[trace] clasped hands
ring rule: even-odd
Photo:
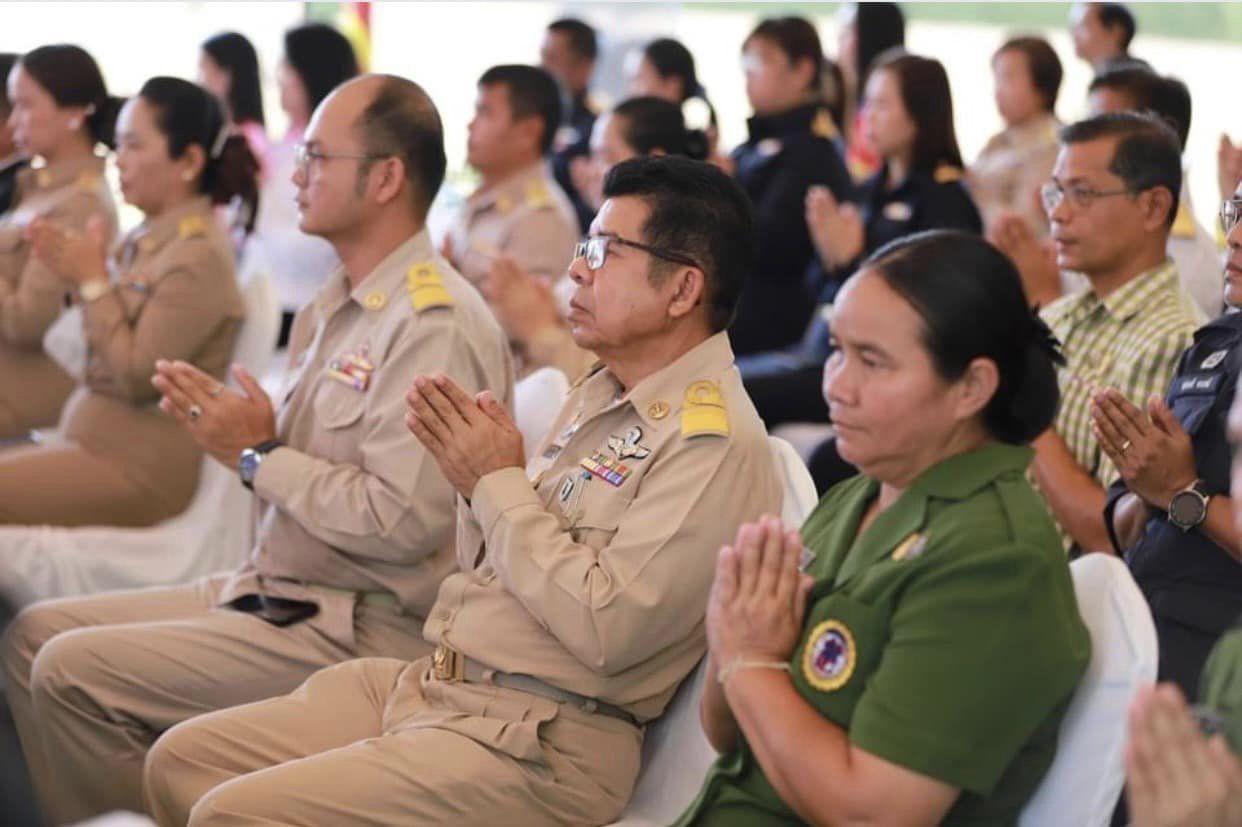
[[[1115,389],[1102,389],[1093,396],[1091,410],[1093,431],[1101,448],[1114,463],[1130,491],[1152,507],[1166,511],[1174,495],[1191,485],[1197,477],[1191,438],[1163,400],[1156,396],[1149,398],[1146,413]]]

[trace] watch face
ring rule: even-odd
[[[1201,522],[1205,515],[1205,504],[1200,495],[1192,491],[1183,491],[1174,496],[1170,503],[1169,514],[1170,520],[1180,526],[1193,526]]]
[[[239,463],[239,472],[244,481],[252,481],[258,466],[261,455],[252,449],[245,449],[241,455]]]

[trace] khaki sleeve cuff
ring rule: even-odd
[[[502,516],[510,510],[527,505],[542,509],[542,503],[522,468],[508,467],[491,473],[481,478],[476,485],[470,499],[471,509],[482,528],[485,542],[491,537],[493,529]]]
[[[280,507],[285,507],[294,491],[306,481],[314,472],[315,459],[287,446],[281,446],[266,455],[260,464],[254,479],[254,492],[267,502]]]

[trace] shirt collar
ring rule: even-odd
[[[612,406],[611,400],[630,405],[649,427],[658,428],[664,423],[677,421],[685,399],[687,388],[696,381],[720,376],[733,365],[734,355],[726,333],[721,332],[712,335],[669,364],[643,379],[621,398],[617,398],[621,384],[607,367],[590,374],[584,381],[584,408],[592,413]]]
[[[337,269],[337,278],[343,296],[348,290],[348,298],[365,309],[380,310],[392,299],[398,290],[404,290],[410,265],[433,260],[435,253],[428,230],[424,227],[392,251],[363,279],[351,290],[343,266]]]
[[[59,188],[74,183],[95,184],[103,179],[105,167],[105,159],[91,155],[78,159],[52,164],[45,163],[37,167],[32,165],[20,173],[29,186],[39,190]]]
[[[1180,285],[1176,267],[1171,259],[1166,258],[1161,265],[1136,277],[1099,300],[1111,316],[1121,321],[1128,320],[1148,306],[1152,297],[1157,293],[1176,289]]]
[[[144,253],[162,247],[170,241],[180,236],[189,234],[192,222],[194,231],[200,231],[210,225],[215,219],[209,199],[204,194],[187,200],[168,209],[154,218],[150,218],[134,230],[133,238]]]
[[[532,181],[541,179],[545,171],[545,162],[540,160],[513,173],[485,191],[477,190],[468,197],[467,202],[468,207],[472,212],[476,213],[495,206],[506,212],[526,200],[526,191]]]
[[[962,500],[968,497],[998,478],[1007,474],[1023,474],[1033,455],[1032,449],[1024,445],[1015,445],[993,441],[972,450],[946,458],[922,473],[911,485],[909,491],[940,499]]]

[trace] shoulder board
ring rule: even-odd
[[[684,402],[681,415],[681,435],[688,438],[704,435],[728,436],[730,432],[729,420],[722,393],[718,384],[709,380],[699,380],[686,387]]]
[[[836,140],[839,136],[839,131],[830,113],[825,109],[819,109],[811,125],[811,133],[818,137],[829,140]]]
[[[410,267],[407,273],[407,289],[413,308],[417,312],[436,307],[449,307],[455,304],[453,297],[445,287],[440,272],[433,262],[423,262]]]
[[[1196,234],[1196,226],[1193,216],[1187,206],[1184,199],[1179,203],[1179,207],[1171,231],[1172,238],[1186,239],[1193,238]]]
[[[181,218],[178,224],[178,239],[183,240],[205,234],[207,228],[205,220],[202,215],[190,215]]]
[[[527,183],[525,190],[525,204],[530,207],[537,209],[551,205],[551,199],[546,186],[542,180],[534,179]]]
[[[948,164],[942,164],[936,168],[933,174],[933,178],[935,182],[941,184],[957,182],[961,180],[963,176],[963,172],[961,168]]]

